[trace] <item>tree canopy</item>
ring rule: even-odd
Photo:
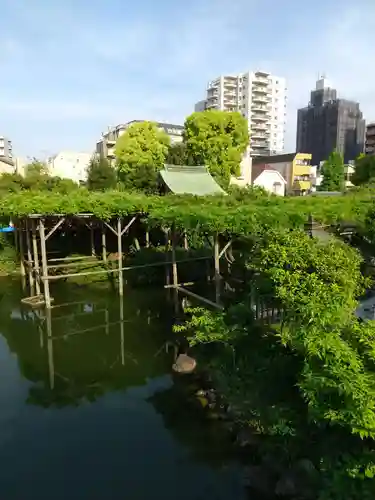
[[[203,165],[207,166],[210,172],[225,189],[228,186],[231,175],[238,176],[240,171],[240,163],[243,155],[249,143],[249,138],[248,125],[246,120],[239,112],[227,112],[215,110],[208,110],[203,112],[196,112],[192,114],[186,119],[185,124],[184,140],[187,153],[195,165]]]
[[[108,159],[103,157],[93,157],[90,161],[88,168],[88,172],[87,185],[89,190],[103,191],[109,189],[115,189],[117,182],[117,174],[115,169],[110,164]]]
[[[170,143],[169,136],[163,131],[158,129],[155,123],[144,121],[146,122],[134,122],[118,139],[115,147],[116,161],[119,178],[125,188],[139,190],[146,192],[156,192],[159,180],[158,176],[158,172],[163,168],[168,151],[168,147]]]
[[[356,159],[355,164],[355,170],[352,176],[351,180],[354,185],[362,185],[371,182],[375,182],[375,155],[366,155],[362,154]]]
[[[325,191],[342,191],[345,186],[345,182],[344,163],[342,155],[338,152],[335,151],[330,154],[329,158],[325,161],[322,167],[321,172],[323,178],[322,182],[320,186],[320,190]]]

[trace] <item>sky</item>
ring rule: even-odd
[[[43,158],[62,150],[93,151],[102,133],[110,126],[136,119],[143,119],[180,124],[194,109],[195,102],[204,98],[207,82],[219,75],[260,70],[287,78],[288,108],[285,144],[286,152],[295,150],[296,110],[308,103],[310,93],[319,74],[325,73],[341,97],[359,101],[366,120],[375,122],[375,0],[316,0],[304,3],[297,0],[111,0],[0,0],[1,23],[0,38],[0,134],[10,138],[16,155]]]

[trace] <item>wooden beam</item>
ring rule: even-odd
[[[48,259],[49,264],[51,262],[72,261],[77,261],[81,260],[92,259],[93,257],[91,254],[90,256],[87,256],[67,257],[58,258]]]
[[[232,240],[230,240],[223,248],[220,252],[219,254],[219,258],[220,260],[223,255],[224,255],[226,251],[230,246],[232,244]]]
[[[118,236],[117,232],[115,230],[111,225],[104,221],[105,226],[109,228],[115,236]]]
[[[133,224],[137,218],[137,216],[134,216],[131,220],[125,227],[121,232],[121,235],[125,234],[130,228]]]
[[[222,310],[223,310],[223,306],[208,299],[180,286],[177,286],[176,289],[180,292],[184,293],[211,306],[217,309]]]
[[[61,219],[60,219],[50,231],[46,234],[45,238],[46,242],[55,232],[64,222],[65,221],[65,217]]]
[[[63,278],[91,275],[98,274],[109,273],[114,273],[119,272],[119,269],[107,269],[109,270],[104,270],[90,271],[79,273],[64,274],[51,276],[45,277],[47,278],[42,277],[43,281],[47,279],[52,281]],[[152,263],[139,265],[122,267],[121,271],[125,271],[150,267],[156,267],[160,266],[171,265],[173,261],[163,261]],[[176,261],[176,263],[185,263],[211,259],[213,257],[195,257],[197,258],[183,259]]]
[[[23,228],[23,221],[20,222],[19,240],[19,244],[20,264],[20,272],[22,279],[24,279],[26,275],[24,253],[24,247]]]

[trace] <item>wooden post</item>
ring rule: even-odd
[[[38,245],[37,243],[36,228],[35,220],[32,220],[32,240],[34,260],[32,273],[36,272],[35,273],[35,277],[36,293],[38,296],[40,293],[40,285],[39,266]]]
[[[123,298],[124,297],[120,296],[120,342],[121,358],[121,362],[123,366],[125,363],[124,341],[124,307]]]
[[[215,276],[214,274],[215,280],[215,297],[216,303],[220,304],[220,267],[219,246],[218,235],[219,234],[215,233],[214,240],[214,262]]]
[[[106,232],[104,224],[102,226],[101,232],[102,250],[102,258],[104,263],[107,263],[107,257],[106,238]]]
[[[188,250],[188,242],[186,230],[184,230],[184,236],[183,234],[184,240],[184,249],[187,250]]]
[[[169,260],[169,248],[170,244],[169,233],[169,229],[164,229],[165,237],[165,261],[168,262]],[[170,272],[168,264],[167,263],[165,268],[166,278],[166,284],[167,286],[170,285]]]
[[[176,234],[175,225],[173,225],[171,234],[172,246],[172,264],[173,286],[173,299],[175,314],[177,315],[179,311],[178,296],[178,272],[176,258]]]
[[[149,231],[150,230],[146,229],[145,237],[146,243],[146,248],[149,248],[150,244],[150,236]]]
[[[54,389],[55,375],[54,365],[53,350],[52,326],[51,309],[46,309],[46,316],[45,318],[47,334],[47,343],[48,359],[49,375],[50,389],[52,390]]]
[[[26,220],[26,245],[27,249],[28,271],[28,276],[30,288],[30,295],[34,295],[34,284],[33,265],[33,260],[31,250],[31,243],[29,227],[29,223],[27,219]]]
[[[90,224],[90,235],[91,251],[91,255],[94,256],[96,255],[95,248],[94,231],[93,229],[92,222]]]
[[[24,247],[23,228],[23,224],[21,220],[20,224],[19,237],[19,247],[20,267],[20,272],[22,284],[22,289],[25,290],[26,285],[26,281],[25,279],[26,273],[24,261]]]
[[[49,287],[48,275],[47,254],[46,250],[45,229],[43,218],[39,218],[39,230],[41,246],[42,268],[42,272],[44,287],[44,295],[46,308],[49,309],[51,308],[50,292]]]
[[[123,295],[123,276],[122,263],[123,259],[122,250],[122,228],[121,219],[122,218],[118,217],[117,225],[118,247],[118,261],[119,283],[119,293],[121,298]]]
[[[174,287],[177,287],[178,283],[178,275],[176,259],[176,231],[174,226],[173,224],[171,236],[172,244],[172,267],[173,283]]]

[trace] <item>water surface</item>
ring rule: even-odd
[[[245,499],[239,468],[228,452],[227,446],[214,424],[206,421],[186,398],[186,383],[171,376],[172,353],[166,353],[165,343],[171,336],[171,319],[169,307],[163,294],[149,291],[126,292],[123,302],[106,288],[98,291],[91,288],[62,284],[53,289],[54,304],[74,303],[53,309],[51,315],[42,310],[36,313],[20,305],[21,294],[17,283],[7,280],[0,282],[0,496],[6,500],[51,499],[103,499],[224,500]]]

